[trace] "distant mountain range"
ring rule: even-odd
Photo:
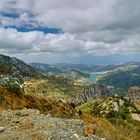
[[[68,64],[64,65],[62,64],[58,65],[60,64],[52,64],[52,65],[40,63],[30,63],[30,67],[31,66],[36,69],[37,69],[41,72],[45,73],[49,73],[53,74],[62,75],[62,76],[76,79],[83,78],[89,78],[90,74],[89,71],[83,71],[83,69],[76,67],[76,64],[75,67]]]
[[[18,59],[14,57],[11,57],[0,54],[0,74],[10,74],[17,73],[21,76],[34,77],[38,77],[43,76],[43,73],[47,74],[49,73],[57,75],[59,75],[73,79],[85,78],[89,78],[90,74],[93,72],[99,72],[110,71],[105,76],[98,78],[98,81],[96,81],[100,84],[103,84],[113,86],[117,89],[122,93],[127,91],[129,87],[136,86],[140,86],[140,62],[131,62],[115,65],[117,64],[112,64],[106,65],[108,64],[103,65],[85,64],[68,64],[64,63],[58,64],[49,64],[35,63],[27,64],[21,60]]]
[[[52,64],[53,67],[62,68],[69,69],[67,68],[72,69],[76,69],[89,72],[98,72],[103,71],[114,70],[114,69],[122,66],[125,64],[117,64],[119,65],[111,64],[74,64],[60,63],[55,63],[57,64]]]
[[[79,70],[85,72],[97,72],[110,71],[118,69],[129,66],[136,65],[140,65],[140,62],[126,62],[128,63],[116,64],[77,64],[61,63],[50,64],[38,63],[32,63],[28,64],[31,65],[31,66],[36,68],[42,71],[47,72],[58,73],[62,73],[68,69],[74,70],[73,69]]]

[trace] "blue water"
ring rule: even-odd
[[[105,74],[95,74],[91,73],[89,79],[90,82],[92,82],[96,83],[97,81],[97,79],[96,78],[105,76]]]

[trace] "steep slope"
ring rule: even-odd
[[[24,82],[22,78],[21,79],[20,75],[16,74],[8,75],[2,75],[1,73],[0,78],[0,86],[2,86],[13,92],[14,92],[18,94],[22,94],[24,91]]]
[[[42,113],[46,114],[50,113],[54,116],[58,117],[67,118],[74,117],[76,115],[76,111],[75,108],[68,103],[63,102],[61,101],[57,101],[52,98],[49,98],[47,99],[36,96],[34,96],[26,94],[16,94],[15,92],[11,91],[3,86],[0,85],[0,111],[1,109],[1,108],[5,110],[10,109],[14,110],[19,109],[28,108],[37,109]]]
[[[0,73],[2,74],[6,74],[17,73],[22,76],[29,76],[33,77],[34,76],[38,76],[40,75],[39,72],[36,72],[38,71],[27,64],[23,62],[24,61],[18,59],[14,57],[11,57],[0,54]]]
[[[31,77],[38,78],[44,76],[40,73],[36,71],[38,70],[32,68],[32,67],[23,62],[23,61],[16,58],[3,55],[0,54],[0,85],[4,86],[5,87],[9,90],[16,93],[21,94],[24,92],[24,84],[23,77]]]
[[[94,99],[102,98],[111,97],[114,93],[114,91],[112,87],[104,85],[98,84],[94,84],[96,85],[91,85],[87,87],[85,87],[82,93],[78,95],[78,93],[71,102],[75,104],[76,105],[82,104]]]
[[[126,96],[134,102],[136,109],[140,111],[140,87],[136,86],[132,87],[130,87]]]
[[[127,94],[127,97],[131,99],[132,101],[140,104],[140,87],[136,86],[132,87],[130,87]]]

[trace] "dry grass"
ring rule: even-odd
[[[96,117],[89,115],[85,114],[81,114],[83,115],[80,115],[80,119],[82,119],[85,123],[85,129],[84,134],[87,136],[93,133],[94,135],[94,133],[98,135],[99,136],[107,138],[105,139],[108,140],[131,140],[133,139],[126,137],[128,136],[124,136],[122,132],[117,129],[114,125],[107,120],[103,118]],[[97,125],[97,129],[93,128],[93,126],[91,125],[95,124]]]
[[[87,124],[89,125],[85,125],[84,130],[84,136],[86,136],[86,137],[96,133],[97,127],[95,127],[91,124]]]
[[[1,86],[0,87],[0,97],[2,97],[2,99],[0,103],[0,107],[2,108],[9,109],[14,109],[12,110],[27,108],[37,109],[42,113],[48,114],[49,113],[53,115],[53,116],[65,118],[65,117],[68,118],[73,117],[76,113],[76,112],[75,108],[70,105],[70,104],[62,102],[63,101],[58,101],[51,99],[45,99],[37,97],[30,95],[23,94],[19,95],[11,92],[6,89],[5,87]]]
[[[32,136],[32,140],[44,140],[44,138],[43,138],[41,133],[38,132],[38,133],[33,134]]]
[[[24,90],[26,94],[34,95],[37,96],[45,98],[54,98],[56,100],[67,100],[71,98],[71,97],[72,96],[68,95],[68,91],[66,94],[65,92],[65,88],[60,87],[57,85],[50,83],[50,81],[46,80],[47,79],[43,80],[30,79],[26,80],[25,80],[24,84],[25,86]]]

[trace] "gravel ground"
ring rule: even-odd
[[[100,138],[94,135],[92,135],[89,137],[84,137],[83,135],[84,125],[82,121],[77,119],[61,119],[52,117],[49,113],[48,115],[40,114],[38,110],[34,109],[22,109],[24,110],[20,110],[12,111],[13,110],[4,111],[0,110],[0,140],[105,140],[102,138]]]

